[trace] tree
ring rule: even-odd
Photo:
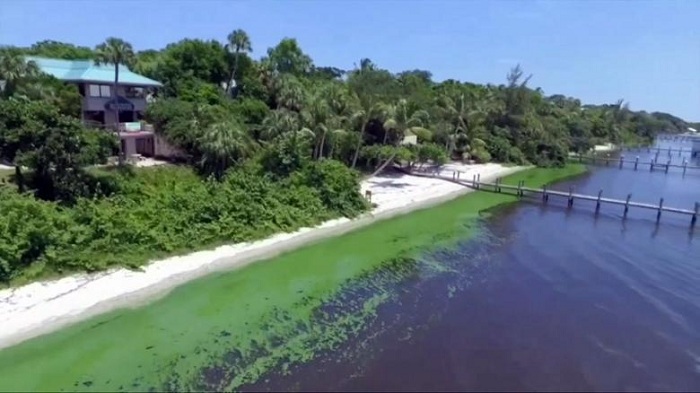
[[[8,97],[14,94],[21,83],[38,76],[40,71],[37,65],[34,61],[26,61],[23,55],[15,51],[5,49],[0,52],[0,81],[4,81],[4,86],[0,86],[0,90],[3,96]]]
[[[288,73],[297,76],[305,75],[311,72],[313,65],[311,58],[302,51],[296,39],[290,38],[284,38],[273,48],[269,48],[267,52],[267,59],[265,59],[270,65],[273,71],[281,73]]]
[[[224,122],[212,124],[203,131],[199,141],[199,148],[202,155],[200,163],[205,172],[213,174],[217,179],[221,179],[228,168],[243,160],[252,156],[256,149],[256,146],[244,126],[234,121],[224,121]]]
[[[119,69],[120,65],[130,66],[134,64],[136,58],[131,44],[121,39],[113,37],[108,37],[105,42],[95,47],[95,63],[99,65],[102,64],[110,64],[114,66],[114,82],[112,94],[113,105],[114,107],[115,122],[114,126],[116,134],[119,135],[119,117],[120,113],[118,101],[119,75]],[[123,165],[124,158],[121,143],[119,145],[119,166]]]
[[[212,85],[218,89],[225,85],[230,75],[230,70],[227,60],[227,53],[225,47],[215,40],[184,39],[175,43],[168,44],[160,54],[153,72],[153,77],[164,85],[163,94],[170,96],[177,96],[185,91],[187,85],[182,82],[189,81],[195,82],[200,81]]]
[[[252,51],[252,47],[250,39],[246,32],[240,28],[227,35],[228,42],[226,48],[228,52],[233,54],[234,59],[230,77],[225,89],[228,93],[232,87],[232,83],[236,83],[236,87],[238,83],[235,79],[239,63],[239,58],[241,53],[248,53]]]
[[[7,100],[0,100],[0,159],[14,163],[21,178],[21,166],[29,167],[33,172],[31,185],[36,191],[37,197],[48,200],[57,200],[70,203],[79,197],[93,195],[96,190],[96,184],[84,170],[85,166],[104,163],[116,142],[111,134],[85,128],[78,119],[60,114],[59,108],[43,101],[30,101],[11,98]]]
[[[28,53],[32,55],[44,57],[71,60],[84,60],[93,58],[94,54],[93,50],[90,48],[52,40],[44,40],[34,44],[29,48]]]

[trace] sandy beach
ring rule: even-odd
[[[283,233],[260,241],[223,246],[213,249],[151,262],[138,271],[118,269],[92,274],[81,274],[0,291],[0,348],[11,346],[28,339],[57,330],[68,325],[118,308],[138,306],[166,295],[168,291],[186,282],[215,272],[239,268],[255,261],[271,258],[309,243],[345,233],[380,220],[439,204],[472,191],[466,187],[437,178],[429,178],[390,173],[363,180],[362,191],[371,190],[372,202],[377,205],[371,212],[353,220],[343,218],[326,222],[314,228],[303,228],[293,233]],[[440,169],[444,175],[451,176],[452,171],[462,171],[461,177],[469,179],[475,174],[479,174],[484,182],[519,171],[523,167],[507,167],[497,164],[466,165],[458,164],[447,164]]]

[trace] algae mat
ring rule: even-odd
[[[273,370],[286,370],[292,365],[310,360],[320,352],[332,350],[361,331],[375,317],[377,308],[394,297],[397,284],[409,277],[434,274],[448,268],[426,256],[429,251],[451,247],[458,240],[467,238],[478,231],[480,211],[515,200],[513,196],[474,193],[437,207],[378,223],[369,227],[239,270],[203,278],[176,289],[166,297],[142,308],[115,311],[49,335],[37,338],[0,352],[0,391],[131,391],[234,390]],[[532,182],[551,180],[572,172],[532,170],[513,176],[508,180],[528,179]]]

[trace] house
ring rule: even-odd
[[[159,156],[166,157],[177,154],[177,150],[168,145],[166,141],[154,133],[152,128],[142,121],[147,105],[153,98],[153,93],[163,85],[156,81],[135,73],[123,65],[119,65],[119,76],[116,95],[114,93],[115,66],[111,64],[97,64],[91,60],[67,60],[30,56],[26,56],[26,61],[33,61],[41,71],[67,83],[76,85],[82,98],[81,120],[87,125],[109,131],[118,131],[122,150],[127,157],[137,154],[145,156]]]

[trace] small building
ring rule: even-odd
[[[415,145],[418,143],[417,139],[417,135],[416,135],[409,130],[407,130],[401,142],[402,145]]]
[[[30,56],[26,56],[25,60],[34,62],[41,71],[67,83],[76,85],[82,98],[81,120],[87,125],[110,131],[118,130],[123,152],[127,157],[137,154],[145,156],[160,156],[167,157],[177,151],[172,148],[160,137],[154,134],[153,129],[142,121],[147,106],[157,89],[162,87],[162,83],[132,72],[126,65],[120,65],[116,96],[114,94],[115,65],[109,64],[97,64],[91,60],[67,60]]]

